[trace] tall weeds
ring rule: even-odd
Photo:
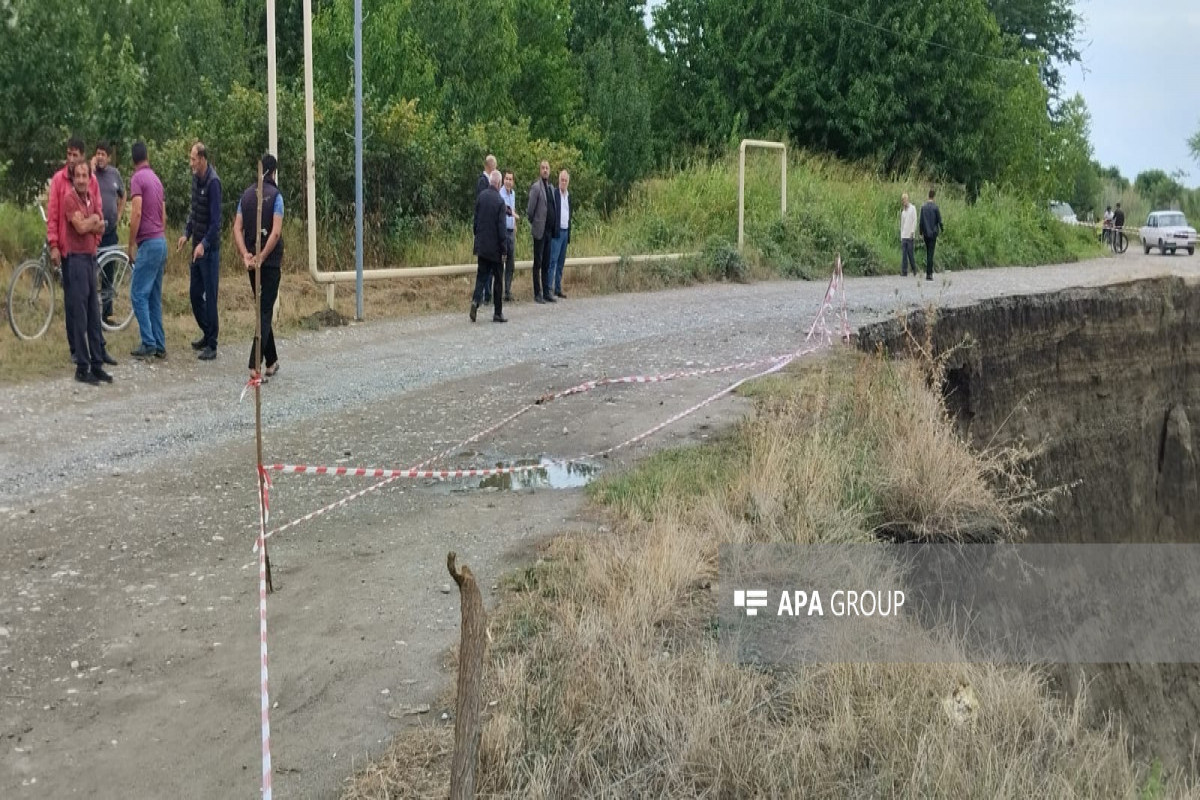
[[[757,797],[1132,798],[1145,772],[1131,761],[1116,728],[1088,729],[1081,724],[1083,698],[1055,699],[1036,669],[983,664],[845,664],[769,670],[726,663],[716,649],[717,548],[727,542],[870,542],[884,521],[902,520],[923,537],[952,540],[983,518],[1001,532],[1017,531],[1022,500],[995,493],[993,469],[1022,470],[1021,454],[990,460],[973,452],[953,433],[927,363],[891,363],[873,356],[846,356],[751,385],[757,413],[722,442],[652,456],[638,468],[597,484],[592,496],[611,507],[615,531],[602,537],[557,539],[537,563],[511,580],[494,618],[480,782],[482,795],[499,797]],[[449,730],[432,728],[400,737],[382,760],[359,772],[344,797],[405,797],[437,792],[445,773]],[[912,635],[957,654],[953,644],[914,627]]]

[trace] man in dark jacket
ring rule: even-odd
[[[934,255],[937,238],[943,230],[942,220],[939,209],[934,201],[935,189],[930,189],[927,202],[922,207],[920,213],[920,229],[926,248],[926,281],[933,281]]]
[[[193,243],[190,265],[190,295],[193,313],[201,333],[201,338],[192,342],[193,349],[199,351],[200,360],[215,360],[218,342],[218,308],[217,304],[220,270],[221,180],[208,160],[205,144],[198,142],[190,149],[189,162],[193,174],[190,211],[183,236],[179,240],[177,249],[181,251],[189,238]]]
[[[478,178],[475,190],[476,199],[484,191],[489,188],[492,174],[497,170],[497,162],[494,155],[488,154],[485,159],[484,170]]]
[[[474,249],[478,259],[477,277],[470,310],[470,320],[474,322],[487,284],[491,282],[494,305],[493,322],[508,322],[502,313],[503,279],[502,257],[507,236],[506,205],[499,193],[501,178],[500,172],[492,171],[489,187],[479,194],[476,201],[474,231]]]
[[[551,250],[554,231],[553,226],[557,218],[557,209],[554,202],[553,189],[549,183],[550,166],[546,160],[540,163],[540,176],[531,186],[529,191],[526,215],[529,221],[533,240],[533,261],[532,276],[535,299],[536,303],[555,302],[549,282],[549,273]]]
[[[256,348],[257,343],[252,342],[248,365],[251,376],[258,375],[263,362],[267,365],[263,375],[272,377],[279,368],[278,357],[273,330],[273,312],[280,284],[283,253],[282,229],[284,210],[284,201],[276,182],[277,161],[273,154],[267,153],[261,158],[263,181],[261,216],[259,211],[257,182],[246,189],[239,202],[235,214],[233,237],[244,265],[247,269],[253,294],[256,281],[254,273],[258,272],[257,280],[262,290],[260,313],[261,346]]]

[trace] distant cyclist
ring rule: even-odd
[[[1102,224],[1101,240],[1106,244],[1110,244],[1112,237],[1112,231],[1114,220],[1114,213],[1111,205],[1106,207]]]

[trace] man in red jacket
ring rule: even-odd
[[[62,227],[57,231],[65,262],[63,266],[63,279],[69,339],[72,343],[77,365],[75,380],[95,385],[101,382],[112,383],[112,377],[102,369],[102,347],[100,341],[100,311],[97,287],[97,246],[106,227],[100,198],[89,163],[82,159],[73,165],[73,190],[59,199]]]
[[[61,266],[64,242],[69,222],[64,215],[64,198],[75,192],[72,176],[74,165],[84,160],[85,145],[79,137],[72,137],[66,144],[66,165],[52,176],[48,193],[47,236],[51,249],[51,259],[55,266]],[[64,308],[72,361],[75,361],[74,341],[70,337],[71,322],[64,292]],[[91,174],[89,182],[89,195],[99,204],[99,186],[95,176]],[[108,355],[102,331],[101,334],[102,363],[116,366],[116,361]]]

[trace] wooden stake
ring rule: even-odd
[[[460,572],[456,570],[456,553],[450,552],[447,558],[447,566],[460,591],[462,621],[457,688],[455,732],[455,749],[453,755],[450,794],[450,800],[473,800],[481,739],[482,678],[487,636],[487,620],[480,589],[470,569],[465,564]]]
[[[261,310],[262,305],[261,288],[261,266],[258,262],[262,245],[262,226],[263,188],[264,178],[261,160],[258,165],[257,190],[257,212],[253,221],[256,229],[255,244],[255,265],[253,277],[255,308],[254,372],[261,379]],[[260,531],[265,530],[266,518],[266,474],[263,469],[263,453],[261,407],[261,382],[255,384],[255,426],[257,463],[260,503]],[[266,581],[268,594],[273,592],[270,561],[266,549],[266,537],[260,537],[260,545],[263,549],[266,569]]]

